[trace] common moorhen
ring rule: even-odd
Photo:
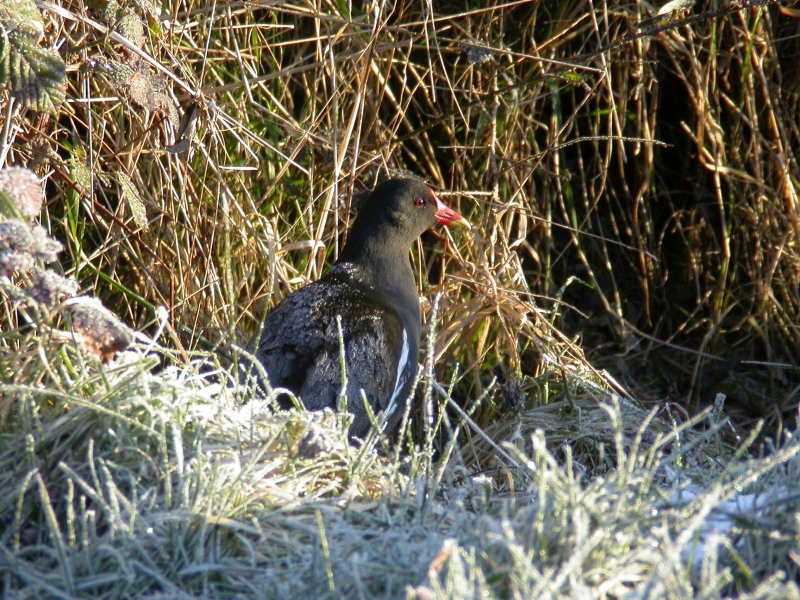
[[[423,232],[436,225],[468,225],[459,213],[446,206],[426,183],[410,179],[393,179],[381,183],[368,195],[358,213],[339,258],[323,277],[291,294],[268,314],[261,330],[250,342],[249,349],[264,367],[272,387],[286,388],[295,393],[310,411],[336,407],[341,388],[340,349],[337,316],[341,318],[346,370],[348,409],[355,416],[349,431],[350,437],[364,437],[370,426],[361,391],[375,414],[384,413],[384,427],[387,432],[397,425],[410,395],[417,368],[421,325],[419,300],[409,255],[410,246]],[[284,406],[289,398],[278,398]]]

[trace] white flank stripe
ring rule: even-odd
[[[409,349],[407,341],[407,334],[405,329],[403,329],[403,344],[400,358],[398,364],[396,382],[394,391],[391,397],[387,408],[384,413],[387,419],[392,415],[397,408],[397,397],[401,390],[405,382],[404,378],[401,382],[401,377],[407,365],[408,361]]]

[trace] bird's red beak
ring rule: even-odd
[[[445,226],[458,226],[470,229],[470,225],[463,216],[443,203],[433,190],[430,191],[436,203],[437,210],[435,214],[438,225]]]

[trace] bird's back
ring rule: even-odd
[[[350,435],[361,437],[369,430],[370,423],[363,405],[362,389],[375,414],[393,404],[394,408],[390,421],[395,422],[402,413],[401,406],[410,392],[418,354],[418,340],[407,330],[395,308],[372,289],[359,283],[345,266],[335,266],[321,279],[293,293],[271,311],[266,320],[256,347],[251,349],[266,371],[272,387],[284,387],[299,395],[308,410],[335,408],[341,388],[341,346],[336,316],[340,316],[346,363],[348,410],[355,416]]]

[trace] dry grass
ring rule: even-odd
[[[112,367],[100,368],[71,343],[59,313],[38,313],[34,332],[10,299],[2,318],[2,488],[17,490],[1,511],[4,585],[8,595],[223,595],[395,597],[545,596],[650,597],[776,597],[779,584],[766,579],[779,569],[796,574],[796,524],[773,505],[751,507],[758,526],[721,534],[720,555],[693,569],[684,553],[715,507],[743,486],[793,490],[795,409],[800,389],[800,209],[797,198],[797,21],[774,1],[748,9],[726,4],[716,20],[707,18],[717,4],[699,1],[690,20],[637,33],[636,25],[650,14],[646,4],[532,1],[502,4],[381,2],[173,3],[158,13],[146,1],[96,8],[77,2],[41,3],[46,38],[67,64],[66,100],[54,117],[5,102],[0,155],[5,163],[32,167],[46,184],[42,224],[64,244],[63,270],[135,328],[158,339]],[[435,407],[438,429],[426,438],[421,417],[383,454],[346,448],[333,432],[312,458],[297,455],[312,416],[268,415],[256,401],[243,405],[238,392],[209,383],[209,370],[223,385],[233,343],[244,343],[268,307],[320,274],[341,248],[355,197],[383,175],[409,171],[426,178],[475,225],[472,235],[431,232],[414,251],[435,365],[418,388],[417,416]],[[748,462],[733,453],[753,429],[777,441],[768,458]],[[733,425],[690,417],[722,393]],[[663,512],[659,507],[692,477],[698,501]],[[434,381],[452,385],[450,412]],[[642,400],[659,409],[646,427]],[[700,441],[686,448],[682,426]],[[491,483],[473,479],[486,469]]]
[[[67,269],[85,289],[97,290],[136,329],[154,327],[156,306],[167,306],[175,332],[169,342],[189,351],[247,338],[266,307],[323,272],[326,262],[336,255],[351,212],[351,195],[372,185],[379,174],[411,170],[454,194],[448,198],[477,225],[473,236],[430,235],[415,253],[424,297],[442,296],[437,353],[443,373],[460,364],[461,394],[478,397],[494,372],[504,381],[541,375],[544,353],[581,363],[580,345],[642,393],[678,396],[693,409],[723,391],[739,405],[742,419],[768,416],[776,425],[797,398],[798,290],[795,99],[792,27],[773,6],[731,11],[716,21],[694,19],[690,27],[670,27],[658,37],[633,37],[645,6],[603,4],[594,14],[586,2],[530,3],[486,8],[444,3],[436,7],[364,5],[349,12],[345,4],[203,5],[180,4],[136,29],[146,11],[135,4],[91,14],[80,2],[44,10],[50,39],[59,41],[68,63],[67,101],[58,120],[11,111],[24,139],[6,138],[6,161],[35,167],[49,178],[46,221],[68,249]],[[173,141],[176,103],[195,116],[191,150],[175,154],[163,151]],[[569,344],[558,330],[583,334],[582,342]],[[660,362],[669,366],[669,378],[649,367]],[[581,57],[570,69],[562,62]]]

